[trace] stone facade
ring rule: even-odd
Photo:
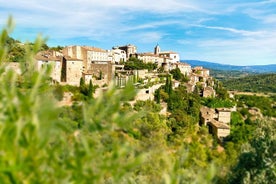
[[[231,120],[231,109],[225,108],[217,108],[216,111],[218,115],[218,121],[229,124]]]
[[[132,54],[136,54],[137,52],[137,47],[135,45],[129,44],[128,45],[122,46],[118,46],[119,49],[124,50],[126,54],[126,58],[129,59]]]
[[[203,91],[203,97],[207,98],[210,97],[215,97],[216,93],[214,89],[213,88],[213,87],[208,86],[204,88]]]
[[[125,62],[126,62],[127,58],[126,53],[124,50],[120,49],[117,47],[113,47],[111,51],[109,51],[109,57],[111,58],[110,61],[114,64],[119,64]]]
[[[214,119],[213,119],[208,123],[209,127],[209,132],[213,134],[218,140],[222,142],[224,138],[228,136],[229,134],[230,136],[230,129],[229,125],[223,123]]]
[[[189,76],[192,72],[191,65],[190,65],[186,63],[183,63],[179,62],[175,64],[177,68],[179,68],[182,74]]]
[[[170,61],[171,63],[175,63],[180,62],[180,57],[178,53],[170,51],[163,51],[165,52],[160,52],[159,55],[161,57],[167,57],[171,59]]]
[[[164,59],[161,57],[158,56],[160,55],[156,55],[152,53],[137,53],[139,54],[135,54],[135,58],[136,57],[146,63],[155,63],[159,66],[161,66],[162,62],[163,64]]]
[[[38,70],[41,70],[43,67],[47,67],[51,66],[51,71],[50,76],[54,82],[56,82],[60,83],[61,81],[61,77],[62,59],[62,54],[56,51],[42,51],[38,53],[37,53],[35,57],[35,58],[37,61],[36,66]]]
[[[63,71],[65,71],[65,74],[60,74],[64,76],[62,76],[63,81],[61,82],[65,82],[67,84],[71,85],[78,86],[80,82],[80,78],[82,77],[83,69],[83,60],[71,58],[64,58],[62,63]]]
[[[230,125],[229,125],[231,118],[231,112],[229,109],[223,108],[214,109],[203,106],[200,110],[200,125],[208,126],[209,130],[209,134],[210,133],[216,137],[220,142],[223,142],[223,139],[229,135],[230,135]]]
[[[158,84],[154,85],[146,89],[139,89],[137,94],[135,98],[135,100],[144,100],[142,101],[149,100],[154,100],[154,95],[155,91],[163,84]]]
[[[90,74],[96,78],[100,80],[105,80],[106,85],[107,84],[111,81],[113,77],[112,66],[111,62],[93,62],[92,64],[91,62],[88,72]]]

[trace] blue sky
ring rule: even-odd
[[[194,59],[226,64],[241,65],[251,65],[276,64],[276,0],[196,0],[73,0],[29,0],[25,1],[19,0],[0,0],[0,26],[4,25],[9,15],[13,16],[16,26],[12,35],[13,37],[22,41],[32,41],[39,33],[48,38],[47,44],[51,46],[62,45],[60,46],[73,45],[86,45],[98,47],[105,49],[110,49],[114,46],[132,43],[138,47],[138,52],[146,52],[153,51],[154,46],[158,43],[162,50],[172,50],[178,52],[182,60]]]

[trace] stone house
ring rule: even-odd
[[[51,79],[52,77],[53,82],[57,82],[60,83],[61,81],[61,77],[62,63],[63,57],[61,53],[56,51],[52,51],[50,50],[48,51],[44,51],[38,52],[35,56],[36,61],[36,66],[37,70],[41,70],[43,67],[47,67],[51,66],[52,68],[50,75]]]
[[[159,55],[161,57],[167,57],[171,59],[171,61],[169,62],[174,63],[180,62],[180,57],[178,53],[171,51],[162,51],[164,52],[160,52]]]
[[[214,119],[213,119],[209,122],[208,123],[209,133],[210,133],[216,137],[219,141],[219,142],[223,142],[224,138],[226,138],[229,134],[230,136],[230,126],[226,124],[221,122]]]
[[[230,129],[231,111],[228,109],[224,108],[220,108],[214,109],[203,106],[203,107],[200,108],[200,120],[199,124],[202,125],[207,126],[209,130],[209,134],[210,133],[214,136],[221,142],[223,142],[223,139],[229,135],[230,135]]]
[[[158,65],[159,66],[161,66],[164,61],[164,58],[160,57],[160,56],[153,53],[138,53],[131,56],[134,56],[146,63],[154,63]]]
[[[119,64],[123,62],[126,62],[127,58],[126,53],[124,50],[120,49],[117,47],[113,47],[112,50],[109,51],[109,57],[112,64]]]
[[[75,58],[63,57],[62,65],[61,78],[61,82],[71,85],[78,86],[80,82],[81,76],[82,78],[83,68],[83,60]]]
[[[231,109],[227,108],[216,108],[216,112],[218,115],[218,121],[228,124],[230,124],[231,118]]]
[[[129,44],[128,45],[120,46],[117,47],[117,48],[125,51],[126,55],[126,59],[129,59],[132,54],[136,54],[137,52],[137,47],[135,45]]]
[[[68,46],[63,49],[63,55],[68,57],[69,58],[75,58],[81,60],[83,60],[83,64],[84,70],[85,72],[91,69],[91,63],[100,61],[101,62],[107,62],[112,60],[111,56],[110,58],[110,53],[106,50],[100,48],[85,46]]]
[[[212,88],[214,87],[206,86],[203,90],[203,97],[207,98],[210,97],[215,97],[216,93],[214,89]]]
[[[209,76],[209,72],[210,73],[208,69],[206,69],[201,66],[198,66],[193,68],[193,73],[199,74],[201,76]]]
[[[182,74],[189,76],[191,73],[192,72],[191,65],[190,65],[186,63],[177,62],[176,64],[175,64],[177,68],[179,68]]]

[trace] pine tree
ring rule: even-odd
[[[88,90],[88,96],[87,94],[88,98],[92,98],[93,88],[92,80],[90,80]]]

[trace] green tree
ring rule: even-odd
[[[92,82],[92,80],[89,81],[88,92],[88,96],[87,94],[88,98],[92,98],[92,94],[94,91],[93,92],[94,88]]]
[[[179,68],[177,68],[170,71],[170,72],[175,80],[180,80],[184,78],[184,76],[181,72]]]
[[[276,181],[275,165],[276,161],[276,155],[275,157],[276,149],[276,128],[275,123],[269,120],[265,120],[267,121],[262,121],[258,122],[258,128],[256,129],[254,138],[246,145],[244,145],[243,150],[239,158],[237,165],[233,168],[232,173],[230,176],[229,183],[271,183],[272,181]]]

